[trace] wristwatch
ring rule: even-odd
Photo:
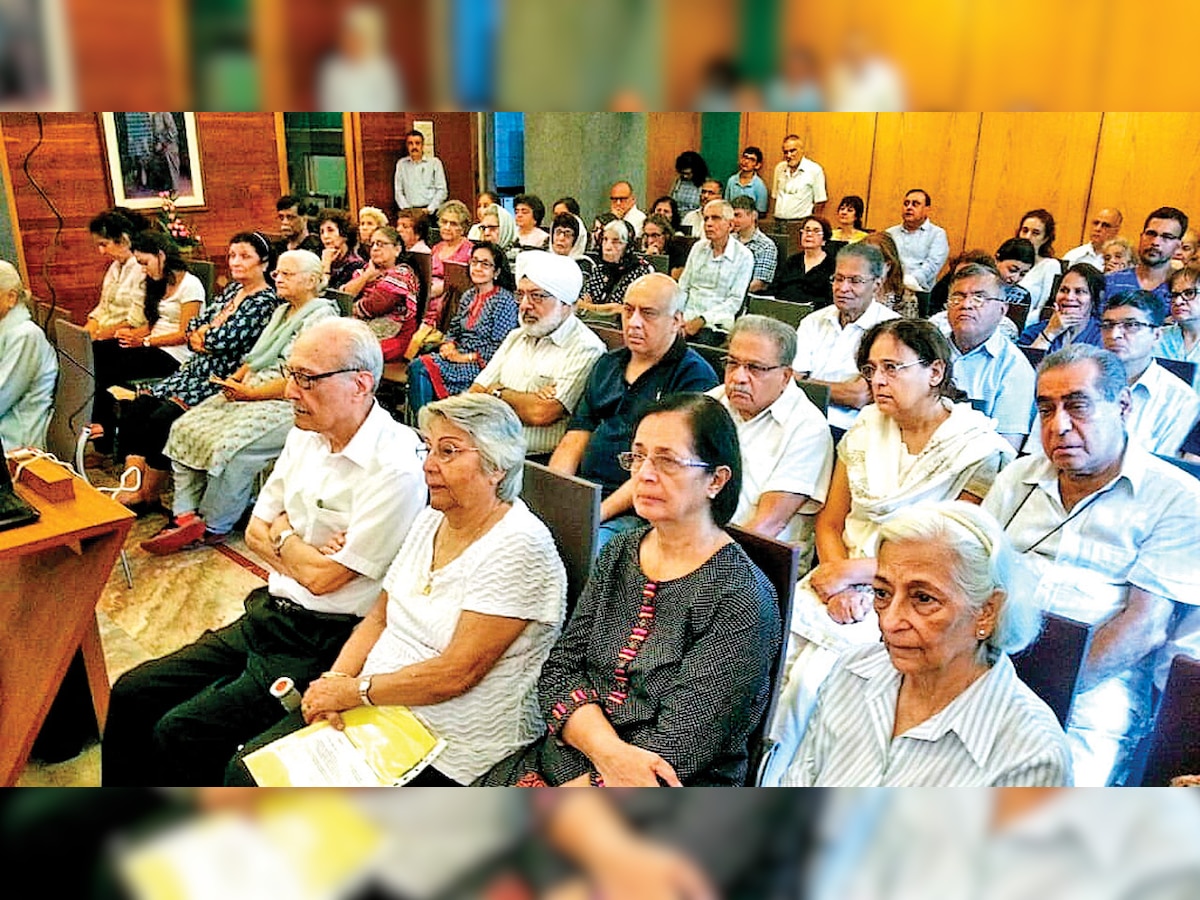
[[[150,336],[148,335],[143,338],[142,345],[143,347],[147,348],[151,347]]]
[[[294,528],[289,527],[280,533],[272,542],[276,555],[281,554],[282,548],[288,538],[292,536],[296,533]]]
[[[368,706],[372,706],[376,705],[370,700],[369,693],[372,681],[372,675],[359,679],[358,688],[359,698],[363,705]]]
[[[505,388],[501,385],[497,385],[496,387],[492,388],[490,392],[492,396],[498,399],[503,399],[502,394]]]

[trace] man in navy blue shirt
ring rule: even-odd
[[[1180,210],[1172,207],[1160,207],[1149,214],[1145,221],[1140,237],[1138,249],[1138,263],[1135,267],[1111,273],[1106,278],[1105,297],[1111,297],[1123,292],[1142,290],[1152,292],[1168,302],[1168,288],[1166,280],[1171,271],[1170,263],[1174,254],[1179,248],[1183,235],[1188,229],[1188,216]]]
[[[620,468],[617,455],[631,448],[634,424],[643,409],[669,393],[707,391],[719,383],[710,365],[693,349],[688,347],[682,333],[684,296],[675,280],[656,272],[635,280],[626,291],[621,317],[625,347],[608,352],[597,361],[588,378],[584,394],[566,432],[549,461],[550,469],[598,482],[603,490],[601,543],[622,530],[637,527],[641,521],[632,513],[632,486],[627,472]]]

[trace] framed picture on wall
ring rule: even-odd
[[[202,177],[194,112],[106,112],[101,114],[111,183],[115,205],[136,209],[152,209],[161,206],[161,192],[173,194],[177,207],[196,207],[204,205]]]

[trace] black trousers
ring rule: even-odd
[[[330,666],[359,620],[356,616],[312,613],[293,606],[284,609],[261,587],[247,596],[244,615],[228,627],[204,633],[198,641],[168,656],[143,664],[124,675],[114,684],[101,751],[101,774],[103,786],[221,785],[226,766],[242,744],[285,718],[285,709],[268,693],[270,684],[279,676],[290,676],[301,691]]]
[[[133,455],[144,457],[151,468],[164,471],[171,470],[171,461],[163,454],[171,426],[186,410],[177,403],[143,393],[125,407],[121,419],[121,449],[126,456]]]
[[[122,348],[115,339],[93,342],[93,354],[96,382],[96,388],[93,412],[93,422],[103,425],[109,446],[116,429],[116,403],[107,392],[109,387],[141,379],[166,377],[179,369],[179,362],[167,352],[157,347],[144,347]]]

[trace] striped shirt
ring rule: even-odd
[[[846,652],[826,681],[802,743],[783,780],[783,786],[990,787],[1071,785],[1070,755],[1066,738],[1053,713],[1017,676],[1010,660],[1003,653],[992,667],[939,712],[899,736],[892,738],[901,679],[883,644],[874,644]]]
[[[751,281],[760,280],[766,285],[770,285],[774,279],[778,260],[778,248],[774,241],[767,237],[760,229],[756,228],[749,239],[743,240],[738,237],[744,246],[751,250],[754,260]]]
[[[1149,366],[1131,387],[1132,405],[1126,424],[1127,432],[1152,453],[1175,456],[1200,415],[1200,399],[1186,382],[1151,360]]]
[[[523,425],[528,454],[540,454],[552,452],[565,433],[569,419],[582,396],[592,367],[605,351],[604,344],[591,329],[571,314],[550,334],[541,338],[531,336],[522,328],[512,331],[504,340],[489,363],[476,378],[474,383],[490,389],[500,386],[523,392],[534,393],[552,384],[556,387],[555,399],[564,407],[565,414],[553,424],[543,426]]]
[[[1190,349],[1185,346],[1183,334],[1179,325],[1173,325],[1163,329],[1162,335],[1155,349],[1155,356],[1164,358],[1196,363],[1197,367],[1196,373],[1193,383],[1193,389],[1200,394],[1200,340],[1193,344]]]

